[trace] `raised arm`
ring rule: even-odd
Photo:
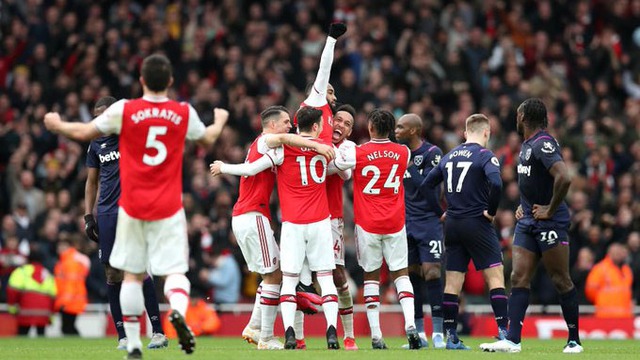
[[[66,137],[74,140],[86,142],[91,140],[100,136],[101,134],[93,121],[89,123],[71,122],[63,121],[57,112],[50,112],[45,115],[44,120],[45,127],[51,132],[62,135]]]
[[[321,56],[318,72],[312,88],[308,96],[304,102],[307,106],[320,107],[327,103],[326,94],[329,83],[330,74],[333,61],[335,44],[338,38],[346,32],[346,25],[342,23],[335,23],[330,25],[329,33]]]
[[[212,145],[216,142],[229,118],[229,113],[226,109],[216,108],[214,110],[214,123],[210,125],[205,128],[203,136],[197,140],[198,144],[204,147],[208,147]]]

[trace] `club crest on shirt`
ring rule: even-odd
[[[525,160],[529,160],[532,152],[532,149],[530,148],[529,147],[526,151],[525,156]]]
[[[416,166],[420,166],[423,162],[423,155],[416,155],[413,160],[413,162]]]
[[[432,166],[435,167],[440,163],[441,159],[441,155],[437,154],[436,154],[431,162]]]
[[[554,146],[551,142],[545,141],[543,144],[541,151],[545,153],[550,154],[554,152],[555,151],[555,147]]]

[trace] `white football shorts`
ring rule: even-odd
[[[113,267],[135,274],[142,274],[148,271],[153,275],[162,276],[173,274],[185,274],[188,270],[188,259],[189,253],[186,218],[183,208],[168,218],[152,221],[141,220],[129,216],[121,206],[118,213],[115,242],[109,261]]]
[[[344,222],[342,218],[331,218],[331,226],[333,241],[333,247],[335,264],[343,266],[345,265],[344,240],[343,234],[344,226]]]
[[[250,271],[262,274],[268,274],[273,272],[279,268],[280,256],[280,252],[271,227],[269,219],[259,212],[249,212],[244,214],[232,217],[232,229]]]
[[[280,245],[281,253],[281,268],[283,273],[300,274],[306,257],[311,271],[320,271],[333,270],[335,266],[330,218],[325,219],[314,223],[306,224],[296,224],[288,222],[283,222],[281,230],[281,241]]]
[[[396,271],[408,267],[408,250],[405,227],[399,232],[392,234],[384,235],[368,233],[363,228],[356,224],[355,229],[358,262],[365,272],[371,272],[379,269],[382,265],[383,258],[386,261],[390,271]]]

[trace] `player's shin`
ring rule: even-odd
[[[424,281],[421,276],[412,272],[409,276],[414,292],[414,314],[416,329],[420,334],[424,335],[425,331],[424,326],[424,318],[423,305],[424,301],[423,290]]]
[[[290,327],[294,327],[294,320],[297,307],[296,295],[296,291],[295,289],[299,280],[299,276],[293,274],[283,273],[282,287],[280,293],[280,303],[283,323],[285,331]]]
[[[571,290],[563,294],[560,294],[560,302],[564,318],[567,325],[569,334],[568,337],[568,342],[574,341],[578,344],[581,344],[579,336],[579,308],[577,296],[577,292],[575,286]]]
[[[380,302],[379,289],[379,281],[371,280],[364,280],[364,295],[367,317],[371,332],[371,337],[374,341],[382,338],[382,334],[380,326],[379,311]]]
[[[131,352],[135,349],[142,350],[142,345],[140,337],[140,322],[144,309],[144,298],[142,288],[142,284],[138,281],[129,281],[125,280],[122,284],[120,295],[120,301],[122,309],[125,333],[128,340],[127,347],[127,351]]]
[[[152,330],[154,334],[157,333],[164,334],[162,327],[159,306],[158,300],[156,294],[154,281],[150,275],[147,275],[144,280],[143,285],[143,293],[145,301],[145,308],[150,321],[152,326]]]
[[[276,284],[263,284],[262,285],[260,305],[262,308],[261,312],[260,341],[269,341],[273,336],[273,330],[279,302],[280,285]]]
[[[508,303],[509,325],[507,339],[518,345],[521,341],[521,335],[523,323],[529,303],[530,290],[527,288],[512,288]]]
[[[343,325],[344,335],[345,338],[354,338],[353,321],[353,299],[350,293],[348,283],[346,283],[338,289],[338,300],[339,312],[341,320]]]
[[[402,308],[405,320],[405,329],[415,328],[414,309],[414,305],[415,303],[413,289],[408,275],[403,275],[396,278],[394,282],[398,296],[398,299]]]
[[[431,308],[433,329],[433,334],[443,334],[443,312],[442,307],[443,289],[441,277],[436,279],[426,281],[426,286],[430,304]]]
[[[115,327],[118,334],[118,340],[126,338],[126,335],[124,330],[123,319],[122,311],[120,303],[120,294],[122,282],[111,283],[107,282],[107,293],[111,312]]]
[[[322,305],[327,323],[327,328],[331,326],[337,327],[338,301],[337,290],[333,281],[333,274],[331,270],[326,271],[319,271],[317,274],[317,279],[321,289],[323,299],[323,303]]]
[[[253,308],[248,326],[252,329],[259,329],[261,326],[262,313],[261,298],[262,288],[264,283],[262,281],[257,289]],[[279,291],[278,294],[279,296]]]
[[[500,333],[506,331],[508,323],[508,314],[507,310],[508,302],[508,298],[504,288],[496,288],[490,290],[490,300],[491,304],[495,317],[496,322]]]
[[[182,274],[173,274],[166,277],[164,288],[164,293],[170,304],[171,309],[177,310],[179,314],[185,317],[189,302],[189,296],[191,285],[188,279]]]
[[[458,295],[454,294],[444,293],[443,298],[443,314],[444,316],[443,325],[445,333],[449,341],[456,343],[458,342],[457,331],[457,320],[459,308],[459,300]]]

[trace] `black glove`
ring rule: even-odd
[[[98,227],[94,217],[92,214],[87,214],[84,216],[85,224],[85,232],[89,239],[97,243],[98,241]]]
[[[344,34],[347,30],[346,24],[342,23],[333,23],[331,24],[330,25],[329,32],[329,36],[330,36],[335,39],[337,39]]]

